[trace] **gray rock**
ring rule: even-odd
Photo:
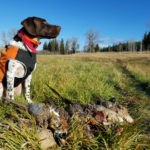
[[[39,129],[37,130],[39,131],[37,131],[40,142],[41,147],[45,150],[49,150],[50,149],[56,145],[55,139],[54,139],[52,131],[47,129],[41,129],[43,128]]]

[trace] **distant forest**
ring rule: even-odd
[[[100,43],[98,39],[98,33],[92,30],[90,30],[86,33],[86,37],[87,45],[85,45],[82,51],[85,52],[92,52],[90,53],[97,52],[121,52],[128,51],[132,52],[137,51],[146,51],[150,50],[150,32],[146,32],[143,36],[143,39],[140,41],[138,41],[130,40],[126,42],[122,42],[115,44],[114,44],[111,46],[100,48]],[[57,54],[70,54],[80,52],[79,50],[80,44],[79,46],[77,38],[74,38],[70,39],[65,42],[64,41],[62,38],[61,41],[59,41],[55,39],[48,41],[50,42],[45,42],[43,45],[43,50],[49,51],[49,52]]]
[[[108,52],[114,52],[129,51],[133,52],[136,51],[146,51],[150,50],[150,32],[147,33],[147,31],[144,35],[143,39],[141,40],[143,41],[140,41],[136,42],[131,40],[126,42],[117,44],[112,46],[106,47],[102,49],[101,50],[101,51]]]

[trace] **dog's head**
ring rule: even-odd
[[[48,39],[52,38],[56,38],[58,35],[61,29],[61,27],[59,26],[48,24],[45,19],[36,17],[30,17],[26,19],[21,22],[21,23],[23,26],[23,30],[25,30],[31,37],[36,38],[42,39],[43,38],[48,38]]]

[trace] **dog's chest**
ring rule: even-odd
[[[17,56],[16,55],[16,60],[17,60],[25,65],[22,66],[24,66],[25,72],[26,72],[24,77],[22,78],[15,77],[15,87],[17,86],[23,81],[31,74],[35,67],[36,61],[36,54],[34,53],[29,53],[28,51],[20,50],[19,49]]]
[[[20,73],[20,74],[24,74],[24,76],[22,77],[14,76],[15,80],[14,81],[14,87],[18,86],[21,83],[31,74],[35,67],[36,61],[36,54],[34,53],[30,53],[27,51],[23,51],[25,50],[18,49],[18,51],[15,58],[14,59],[19,62],[21,67],[18,67],[16,74],[16,75]],[[5,76],[3,82],[4,86],[8,85],[6,84],[7,82],[7,76]],[[8,62],[12,60],[9,60],[5,63],[10,63]],[[11,69],[13,69],[12,67]],[[7,67],[6,68],[7,70]]]
[[[19,49],[18,54],[17,54],[15,59],[24,64],[25,65],[27,70],[27,74],[32,72],[34,69],[36,62],[36,54],[34,53],[30,53],[30,52]]]

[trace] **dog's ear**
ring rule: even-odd
[[[33,19],[34,21],[34,17],[30,17],[26,19],[21,22],[21,23],[25,29],[28,33],[34,36],[36,35],[35,25]]]
[[[41,22],[46,22],[46,20],[41,18],[35,17],[30,17],[26,19],[21,22],[21,23],[27,32],[31,35],[35,37],[37,36],[37,26],[38,28],[37,24]]]

